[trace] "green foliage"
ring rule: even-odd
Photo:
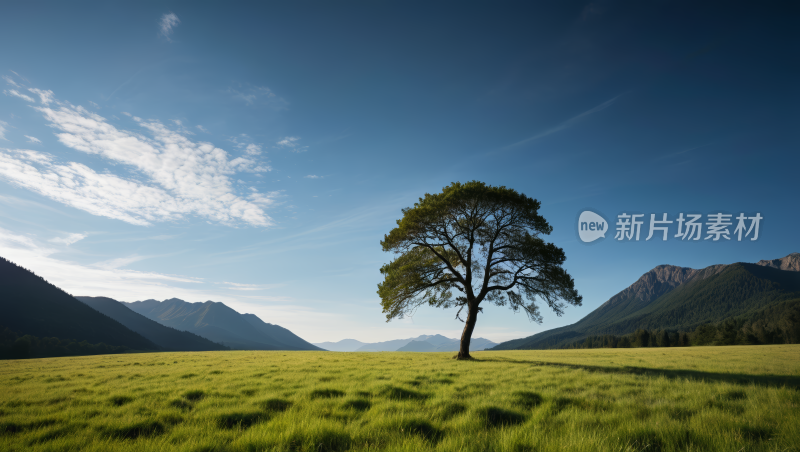
[[[481,182],[473,181],[464,184],[455,182],[437,194],[427,194],[411,207],[403,209],[403,216],[381,243],[383,250],[399,255],[392,261],[380,268],[385,280],[378,284],[378,292],[387,321],[410,314],[421,305],[446,308],[458,307],[458,317],[464,308],[468,311],[465,332],[468,341],[482,302],[486,301],[499,306],[508,305],[515,312],[522,310],[534,321],[542,322],[537,300],[543,301],[559,316],[568,304],[580,305],[582,299],[574,287],[574,281],[562,267],[566,258],[562,249],[541,239],[553,229],[538,212],[541,203],[509,188],[489,186]]]
[[[184,451],[424,451],[649,451],[760,451],[793,450],[800,441],[800,405],[800,345],[769,345],[765,346],[696,347],[488,352],[476,352],[474,362],[450,360],[448,354],[283,352],[247,351],[133,354],[4,361],[0,375],[0,450],[52,451],[65,450],[144,452],[167,450]],[[311,397],[316,391],[334,396]],[[320,375],[336,377],[321,383]]]

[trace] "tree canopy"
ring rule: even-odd
[[[465,326],[458,358],[469,359],[469,342],[483,301],[500,306],[508,305],[513,311],[523,310],[531,320],[541,323],[542,319],[537,302],[542,301],[559,316],[568,304],[581,305],[582,298],[574,287],[574,280],[562,267],[566,258],[562,249],[544,241],[541,236],[551,234],[552,228],[538,212],[540,202],[505,186],[496,187],[473,181],[466,183],[455,182],[437,194],[427,194],[411,207],[402,210],[403,216],[381,243],[384,251],[397,254],[396,259],[380,268],[385,280],[378,285],[378,292],[387,321],[411,314],[421,305],[446,308],[458,307],[457,318],[466,310]]]

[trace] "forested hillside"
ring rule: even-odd
[[[51,338],[95,344],[103,343],[114,346],[121,346],[136,350],[156,350],[160,347],[116,321],[84,304],[62,290],[29,271],[0,257],[0,326],[8,328],[17,334]]]
[[[685,342],[695,344],[732,343],[791,343],[793,337],[791,319],[779,325],[778,317],[792,319],[794,304],[785,302],[800,298],[800,272],[794,270],[797,254],[792,254],[781,260],[762,261],[757,264],[738,263],[729,265],[717,265],[699,270],[668,266],[659,266],[642,276],[637,282],[615,296],[575,324],[543,332],[530,337],[502,343],[494,350],[558,348],[590,346],[596,341],[604,346],[622,343],[625,337],[632,344],[641,344],[641,338],[634,335],[638,331],[647,331],[659,338],[665,334],[674,336],[672,342]],[[731,331],[734,326],[741,331],[739,339],[730,339]],[[719,328],[724,328],[726,339],[717,339]],[[681,332],[687,335],[687,341],[680,340]],[[747,328],[759,330],[758,334],[748,332]]]
[[[227,350],[227,347],[186,331],[181,331],[161,324],[133,311],[124,304],[111,298],[103,297],[79,297],[77,299],[98,311],[110,317],[155,343],[164,350],[177,351],[196,351]]]

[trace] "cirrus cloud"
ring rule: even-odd
[[[180,19],[175,14],[170,12],[163,15],[162,16],[159,23],[160,30],[160,34],[168,40],[170,40],[170,36],[173,32],[174,28],[180,23]]]
[[[0,176],[15,185],[32,191],[61,203],[83,210],[91,214],[124,221],[136,225],[148,225],[154,221],[175,220],[190,212],[192,208],[160,189],[146,186],[135,181],[125,179],[109,174],[101,174],[84,165],[76,163],[59,164],[52,155],[28,150],[16,150],[2,149],[0,153]]]
[[[19,84],[10,77],[8,76],[2,76],[2,79],[6,81],[7,84],[17,87],[21,87]]]
[[[49,242],[53,243],[62,244],[68,246],[73,244],[87,237],[87,234],[76,233],[72,233],[64,237],[56,237],[49,240]]]
[[[237,158],[231,158],[227,152],[207,142],[196,142],[156,120],[146,120],[128,114],[142,130],[135,132],[120,129],[110,124],[102,117],[81,107],[56,100],[50,90],[30,90],[41,97],[42,106],[34,106],[56,131],[57,139],[69,148],[103,157],[127,172],[124,176],[97,172],[84,164],[57,161],[53,155],[29,150],[0,150],[0,176],[14,184],[57,201],[99,216],[117,219],[136,225],[147,225],[154,222],[179,220],[192,215],[229,225],[244,224],[255,226],[270,226],[274,222],[263,210],[273,204],[275,193],[238,193],[233,184],[237,172],[259,173],[272,170],[252,152]]]
[[[25,94],[21,93],[16,90],[12,89],[8,90],[4,90],[3,93],[8,96],[10,96],[17,97],[32,103],[36,101],[31,97]]]

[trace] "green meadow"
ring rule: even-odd
[[[213,352],[136,354],[0,361],[0,449],[5,450],[66,451],[153,450],[208,451],[686,451],[800,451],[800,345],[751,346],[484,352],[474,353],[475,361],[456,361],[451,353]]]

